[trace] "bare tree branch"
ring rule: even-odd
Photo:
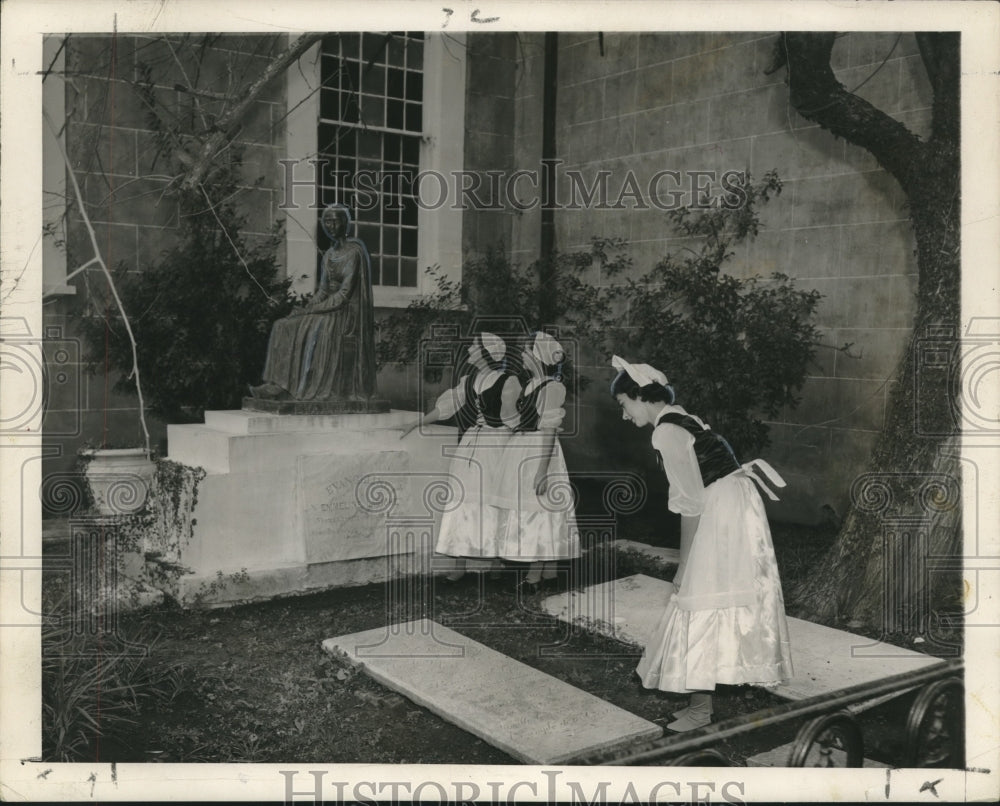
[[[302,34],[283,54],[269,63],[268,67],[245,91],[241,100],[217,121],[215,131],[206,141],[195,158],[182,184],[182,189],[188,191],[197,189],[209,172],[216,158],[217,153],[228,141],[229,136],[261,94],[268,83],[281,74],[307,50],[322,39],[323,34]]]
[[[150,454],[150,438],[145,418],[145,411],[137,353],[137,343],[127,315],[110,272],[98,246],[96,235],[86,210],[76,176],[62,143],[56,138],[56,142],[65,165],[67,173],[72,183],[78,208],[89,235],[94,254],[92,259],[88,264],[95,262],[99,264],[105,276],[120,313],[131,344],[133,364],[129,377],[134,377],[139,404],[138,411],[140,422],[144,435],[146,455]],[[58,130],[47,112],[43,108],[43,114],[47,124],[54,134]]]

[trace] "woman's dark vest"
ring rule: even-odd
[[[727,441],[722,437],[709,429],[705,429],[691,416],[675,412],[669,412],[662,415],[657,421],[656,426],[665,423],[677,425],[694,436],[694,450],[704,486],[707,487],[716,480],[728,475],[741,467]],[[662,458],[657,450],[657,461],[662,464]]]
[[[498,379],[488,388],[479,393],[472,393],[477,412],[482,415],[484,423],[490,427],[497,428],[505,425],[501,418],[501,400],[503,387],[506,381],[513,373],[501,372]]]
[[[519,424],[516,431],[537,431],[540,418],[537,406],[537,402],[540,395],[541,391],[546,385],[554,380],[552,377],[543,381],[530,393],[527,395],[519,397],[517,404],[517,409],[519,416]]]

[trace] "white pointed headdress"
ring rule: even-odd
[[[502,338],[494,334],[483,331],[480,335],[480,341],[483,348],[493,361],[501,361],[505,357],[506,351],[506,344]]]
[[[640,387],[646,386],[652,384],[658,384],[664,386],[668,386],[668,380],[664,373],[647,364],[631,364],[614,354],[611,364],[617,370],[626,372],[632,380],[636,382]]]
[[[546,366],[553,366],[563,361],[565,357],[565,353],[559,342],[549,334],[544,332],[537,332],[531,351],[531,354]]]

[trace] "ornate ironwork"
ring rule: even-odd
[[[960,748],[965,736],[948,703],[954,700],[961,707],[960,680],[963,664],[959,658],[869,683],[865,683],[795,702],[788,703],[717,723],[682,734],[668,736],[573,760],[574,764],[590,764],[619,766],[672,765],[724,741],[762,729],[791,724],[806,719],[812,719],[800,732],[792,754],[801,765],[813,760],[812,749],[819,749],[821,762],[828,756],[835,767],[839,759],[835,753],[824,754],[824,747],[844,750],[847,766],[861,766],[863,750],[860,736],[853,733],[850,725],[854,718],[841,711],[849,706],[926,687],[914,705],[909,722],[913,727],[911,733],[920,738],[914,745],[926,747],[928,751],[917,751],[909,761],[911,765],[918,765],[925,759],[939,766],[962,767],[961,758],[953,750],[943,754],[939,747]]]
[[[822,768],[843,767],[862,767],[864,758],[863,739],[861,730],[853,716],[845,711],[817,717],[807,723],[800,729],[788,758],[787,767],[818,767]]]
[[[905,765],[911,767],[960,768],[964,766],[964,687],[961,679],[950,677],[930,684],[924,687],[911,707],[907,722]]]

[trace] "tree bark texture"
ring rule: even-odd
[[[923,33],[915,35],[933,91],[931,138],[924,141],[890,116],[842,87],[829,64],[835,33],[785,33],[776,44],[776,66],[786,65],[791,104],[801,115],[848,142],[867,149],[906,192],[916,242],[919,279],[913,330],[899,365],[883,427],[867,471],[853,484],[851,508],[832,547],[806,581],[788,597],[796,613],[826,623],[854,619],[884,633],[934,631],[933,607],[956,596],[957,574],[934,573],[935,557],[961,557],[961,469],[959,455],[959,323],[960,317],[959,36],[951,33]],[[938,355],[947,354],[946,366],[926,361],[929,354]]]

